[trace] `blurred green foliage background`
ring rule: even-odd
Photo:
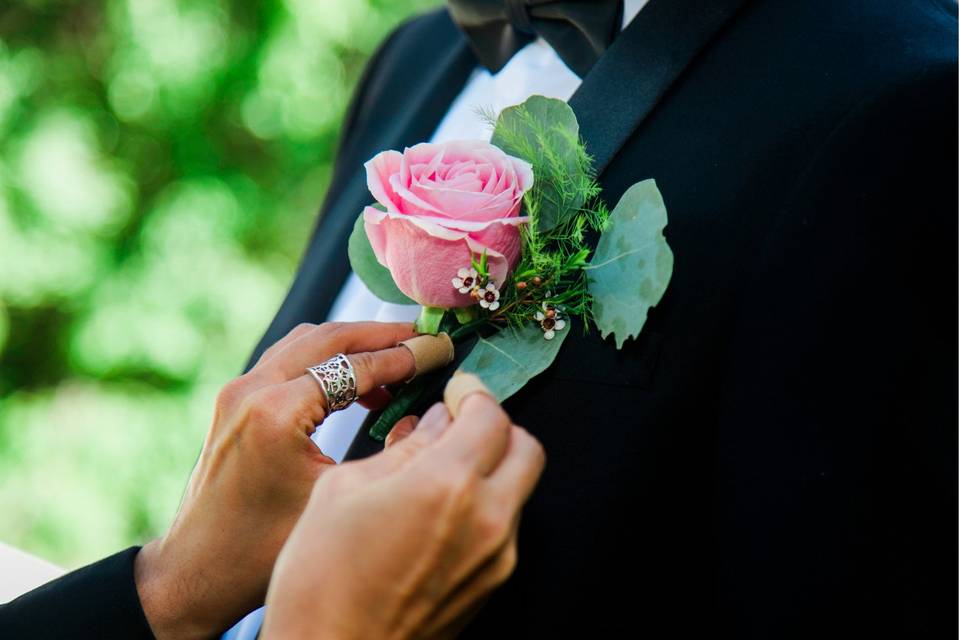
[[[0,539],[71,568],[162,532],[172,518],[206,430],[216,390],[239,371],[283,297],[311,229],[327,183],[342,115],[365,61],[388,31],[407,15],[436,4],[438,0],[8,0],[0,6]]]

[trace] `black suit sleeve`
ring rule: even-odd
[[[957,273],[957,103],[956,66],[929,70],[906,86],[865,99],[840,122],[797,182],[783,209],[752,243],[738,300],[718,432],[716,501],[720,535],[717,552],[721,582],[734,587],[721,595],[718,611],[762,637],[810,637],[820,634],[827,619],[837,637],[935,637],[935,632],[956,627]]]
[[[6,604],[0,606],[0,638],[7,640],[82,640],[86,639],[111,640],[153,640],[153,635],[141,607],[134,580],[133,563],[139,547],[134,547],[72,572],[37,588]]]

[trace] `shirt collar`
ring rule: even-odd
[[[624,0],[623,20],[621,30],[625,29],[647,3],[650,0]]]

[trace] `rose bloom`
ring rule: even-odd
[[[398,288],[407,296],[424,306],[448,308],[468,306],[475,303],[468,294],[461,293],[450,284],[458,271],[486,252],[491,280],[500,287],[518,260],[521,248],[519,226],[528,220],[519,216],[522,196],[533,184],[533,172],[530,163],[508,155],[493,145],[478,141],[454,141],[440,144],[419,144],[404,151],[383,151],[365,164],[369,190],[385,211],[370,206],[364,209],[365,230],[378,261],[389,269]]]

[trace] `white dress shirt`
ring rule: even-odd
[[[489,140],[493,132],[478,114],[478,110],[500,112],[503,108],[521,103],[534,94],[567,101],[581,84],[581,79],[567,67],[544,40],[538,38],[516,53],[498,73],[492,74],[482,66],[475,69],[439,124],[430,141],[436,143],[462,139]],[[385,303],[370,292],[357,275],[352,272],[334,302],[328,317],[329,321],[358,321],[413,322],[419,314],[420,306]],[[367,410],[355,403],[347,409],[329,416],[313,435],[313,440],[326,454],[340,463],[367,414]],[[263,610],[257,610],[224,635],[223,640],[254,640],[261,623]],[[636,16],[648,0],[624,0],[623,28]]]

